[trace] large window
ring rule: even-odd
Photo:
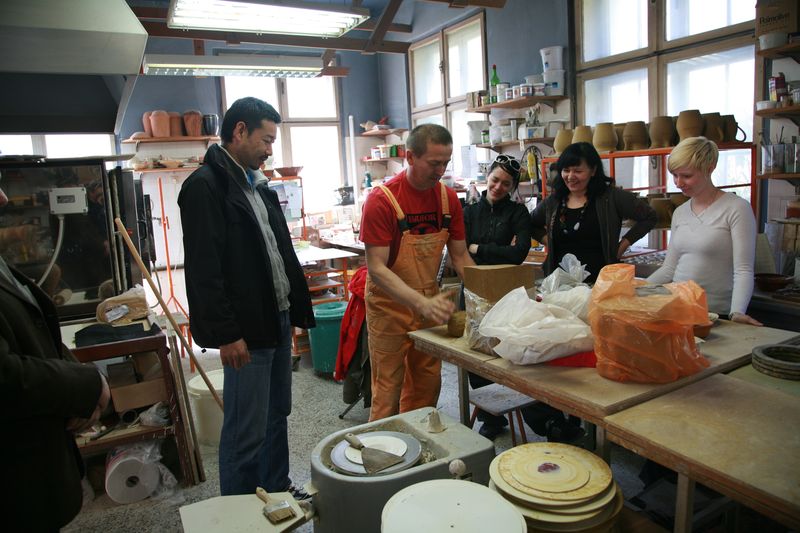
[[[447,127],[453,135],[454,140],[452,161],[447,171],[455,176],[474,177],[469,175],[475,170],[463,167],[462,147],[470,146],[468,120],[487,120],[484,114],[467,113],[466,93],[486,89],[486,76],[484,42],[483,13],[448,28],[425,40],[412,45],[409,52],[409,59],[412,79],[411,83],[412,119],[413,126],[424,124],[438,124]],[[488,150],[479,148],[475,153],[477,160],[482,161],[488,159]]]
[[[325,76],[320,78],[296,79],[255,78],[247,77],[224,77],[224,88],[226,109],[237,99],[247,96],[256,96],[273,105],[282,117],[277,140],[273,146],[273,167],[302,166],[303,189],[305,212],[309,214],[327,211],[336,203],[337,196],[336,189],[342,186],[341,136],[338,113],[338,97],[334,78]]]
[[[8,135],[0,134],[0,155],[43,155],[49,158],[70,158],[92,156],[104,156],[116,154],[114,136],[110,134],[43,134]]]

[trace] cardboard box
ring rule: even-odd
[[[496,302],[512,290],[522,286],[527,289],[533,287],[536,277],[534,265],[530,264],[522,264],[520,265],[488,265],[470,266],[464,268],[464,284],[467,289],[491,302]]]
[[[111,388],[110,391],[115,411],[121,413],[128,410],[143,407],[150,406],[161,401],[167,401],[167,396],[165,386],[163,379],[158,379],[119,387]]]
[[[756,7],[756,17],[755,22],[756,30],[755,34],[757,37],[763,34],[774,32],[781,32],[792,33],[797,32],[800,28],[798,21],[798,14],[799,12],[797,0],[758,0]]]

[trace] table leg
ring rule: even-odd
[[[595,454],[602,458],[606,463],[610,464],[610,451],[611,447],[606,435],[606,429],[597,425],[587,424],[593,426],[595,438]]]
[[[674,528],[674,533],[689,533],[692,531],[693,509],[693,499],[695,486],[695,482],[687,476],[679,472],[678,476]]]
[[[468,373],[463,367],[457,367],[458,378],[459,411],[461,423],[469,427],[470,414],[469,411],[469,390]]]

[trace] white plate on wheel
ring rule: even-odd
[[[407,450],[407,446],[406,442],[399,438],[386,435],[378,435],[374,436],[364,436],[359,438],[365,447],[384,451],[399,456],[403,456]],[[344,451],[346,458],[352,462],[360,465],[364,463],[361,456],[361,451],[349,446]]]

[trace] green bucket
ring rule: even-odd
[[[309,339],[313,366],[316,371],[322,373],[330,373],[334,371],[339,342],[341,322],[347,306],[347,302],[331,302],[317,305],[312,308],[316,322],[316,327],[309,329]]]

